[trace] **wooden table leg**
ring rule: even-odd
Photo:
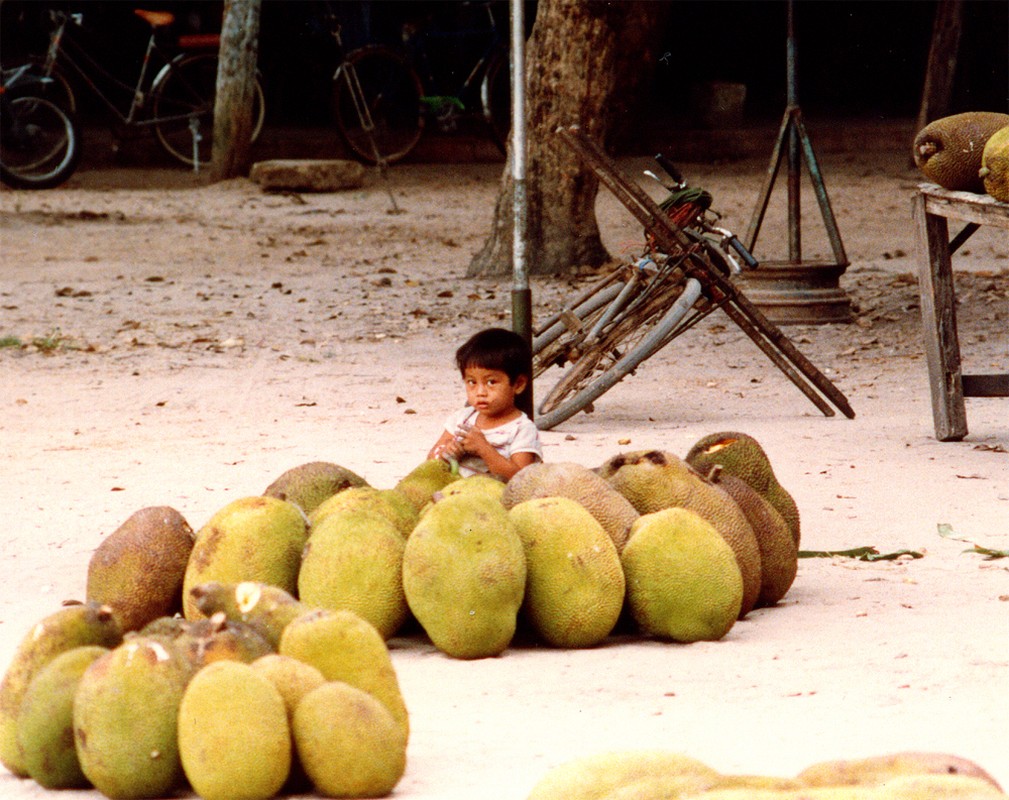
[[[918,281],[926,358],[928,369],[935,433],[940,441],[960,441],[968,433],[962,382],[960,350],[957,333],[954,284],[949,247],[948,224],[946,218],[926,213],[924,195],[918,194],[914,201],[914,215],[917,229],[919,270]]]

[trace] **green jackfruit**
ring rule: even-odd
[[[450,483],[459,478],[458,472],[449,463],[442,459],[436,458],[424,461],[416,467],[399,481],[394,488],[408,496],[414,507],[418,512],[430,502],[434,493],[442,489]]]
[[[1009,114],[981,111],[972,111],[952,115],[932,121],[919,131],[913,143],[913,156],[915,163],[925,176],[940,186],[949,190],[966,191],[981,193],[985,191],[983,179],[979,176],[984,148],[990,137],[1003,127],[1009,126]]]
[[[300,465],[285,472],[273,481],[262,494],[291,502],[299,506],[306,515],[311,514],[314,509],[327,499],[349,488],[367,486],[366,480],[345,467],[329,462],[317,461]]]
[[[402,585],[404,538],[386,517],[367,511],[333,511],[314,526],[303,554],[298,580],[298,591],[301,602],[317,608],[347,609],[356,613],[372,624],[385,639],[392,637],[405,621],[409,613]]]
[[[278,793],[288,779],[292,762],[292,741],[285,702],[271,680],[247,664],[231,661],[220,661],[203,668],[190,682],[181,700],[178,716],[178,741],[181,760],[186,777],[195,792],[204,800],[267,800]]]
[[[46,617],[35,625],[21,641],[0,683],[0,762],[15,775],[26,777],[27,773],[17,736],[18,721],[24,696],[35,673],[60,654],[74,648],[89,645],[114,647],[122,641],[121,629],[111,607],[95,603],[69,605]]]
[[[627,602],[634,619],[644,634],[681,642],[716,641],[728,633],[738,616],[743,594],[742,578],[733,551],[715,528],[698,514],[683,508],[669,508],[650,514],[643,514],[632,528],[631,536],[621,556],[627,583]]]
[[[710,434],[702,438],[691,447],[685,458],[688,463],[705,475],[713,468],[720,467],[722,474],[733,475],[745,481],[775,508],[788,524],[797,548],[800,543],[800,522],[798,508],[793,498],[778,482],[767,454],[757,440],[748,434],[731,431]]]
[[[194,540],[194,532],[180,513],[168,506],[141,508],[102,541],[89,560],[87,575],[87,600],[109,604],[118,616],[123,632],[137,630],[158,617],[170,615],[181,609],[181,597],[184,575]]]
[[[986,192],[991,196],[1004,203],[1009,203],[1009,124],[991,136],[985,146],[982,155],[982,164],[978,175],[982,180]]]
[[[318,669],[328,681],[343,681],[373,695],[386,706],[407,737],[409,730],[409,718],[389,652],[385,642],[375,627],[351,611],[322,609],[309,612],[297,618],[286,627],[280,641],[279,653],[302,661]]]
[[[626,543],[631,526],[638,516],[638,512],[628,500],[600,475],[582,465],[570,462],[536,462],[520,470],[508,483],[503,494],[502,501],[506,508],[511,508],[520,503],[537,498],[552,497],[565,497],[580,503],[605,529],[619,552]]]
[[[744,616],[756,605],[762,582],[760,552],[756,537],[744,514],[725,491],[705,478],[684,461],[671,453],[657,450],[620,454],[610,459],[600,467],[600,472],[642,515],[667,508],[678,507],[694,511],[714,526],[734,551],[743,580],[743,596],[739,616]]]
[[[136,636],[94,661],[81,676],[73,704],[74,735],[76,750],[84,775],[102,793],[117,800],[164,797],[180,787],[184,778],[178,750],[177,721],[179,704],[192,671],[170,647],[157,640]]]
[[[293,720],[294,711],[302,698],[309,692],[327,681],[318,669],[304,662],[289,656],[274,653],[263,656],[250,664],[255,670],[269,679],[280,693],[284,700],[289,722]]]
[[[825,761],[810,765],[798,774],[797,779],[805,786],[856,785],[862,786],[883,784],[899,776],[916,775],[959,775],[984,781],[999,790],[999,785],[992,776],[979,765],[969,759],[946,753],[919,751],[907,751],[852,759]]]
[[[285,590],[275,586],[254,581],[226,584],[212,581],[192,587],[189,592],[192,602],[202,614],[208,617],[217,612],[223,612],[229,620],[246,624],[266,639],[275,650],[278,646],[284,628],[290,621],[310,609]]]
[[[624,574],[616,547],[600,523],[580,504],[567,497],[531,499],[515,506],[508,513],[524,546],[527,565],[526,591],[522,611],[540,637],[553,646],[566,648],[591,647],[601,642],[614,629],[623,607],[625,588]]]
[[[522,543],[501,502],[478,495],[456,495],[439,500],[424,515],[407,541],[403,561],[403,585],[409,608],[437,648],[451,657],[471,659],[496,656],[506,649],[515,633],[518,612],[524,595],[526,576],[526,562]]]
[[[229,620],[223,612],[216,612],[207,619],[185,620],[179,633],[171,642],[174,649],[190,666],[194,673],[214,662],[222,660],[233,660],[249,663],[274,651],[269,641],[254,628],[242,622]]]
[[[73,700],[81,677],[86,669],[99,657],[108,652],[108,648],[93,645],[70,649],[58,655],[36,673],[23,699],[18,726],[18,739],[27,773],[34,780],[46,789],[87,788],[89,784],[81,769],[74,745],[73,726]]]
[[[417,513],[407,495],[397,490],[381,490],[370,487],[360,487],[349,489],[332,497],[320,505],[309,517],[312,532],[331,514],[353,511],[365,511],[377,514],[388,520],[403,539],[408,537],[417,520]]]
[[[233,583],[248,581],[267,583],[295,595],[301,554],[309,534],[307,518],[298,506],[276,498],[256,496],[237,499],[216,512],[198,533],[186,570],[183,589],[183,611],[188,620],[203,617],[189,591],[194,587],[206,582]]]

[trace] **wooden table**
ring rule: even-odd
[[[951,256],[981,225],[1007,230],[1006,247],[1009,251],[1009,204],[1002,203],[987,195],[946,190],[934,184],[921,184],[914,200],[914,216],[917,229],[919,268],[918,281],[935,432],[939,441],[959,441],[968,433],[964,397],[1009,397],[1009,374],[963,375],[956,323],[955,298]],[[965,223],[959,233],[950,240],[948,219]]]

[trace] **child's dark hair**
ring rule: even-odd
[[[516,332],[502,328],[489,328],[476,333],[456,351],[456,363],[461,373],[471,367],[499,370],[505,373],[512,383],[520,376],[529,377],[531,358],[530,347],[524,338]]]

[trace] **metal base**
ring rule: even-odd
[[[838,280],[848,264],[761,261],[758,269],[744,272],[734,280],[749,299],[773,324],[811,324],[848,323],[854,320],[850,298],[839,285]]]

